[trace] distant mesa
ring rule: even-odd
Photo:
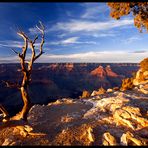
[[[60,64],[62,63],[58,64],[60,63],[54,63],[55,64],[51,64],[49,67],[50,69],[54,71],[55,70],[59,69],[60,70],[64,70],[69,71],[69,72],[73,70],[74,66],[74,64],[72,63]]]
[[[100,65],[100,66],[92,71],[91,72],[90,74],[94,76],[101,77],[99,78],[104,78],[106,76],[106,72],[103,67],[103,66]]]
[[[90,75],[96,76],[101,78],[105,78],[106,76],[113,77],[119,77],[117,76],[119,75],[112,71],[112,70],[110,66],[111,65],[107,65],[104,69],[103,66],[100,65],[100,66],[95,69],[94,70],[90,72]]]
[[[53,70],[55,70],[58,66],[58,64],[56,63],[52,64],[48,67],[51,68]]]
[[[112,70],[110,66],[111,65],[107,65],[105,69],[108,76],[113,77],[118,77],[118,75],[114,72]]]
[[[74,64],[72,63],[67,63],[66,62],[65,67],[67,71],[72,71],[74,67]]]

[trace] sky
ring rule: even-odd
[[[12,63],[19,62],[19,57],[10,49],[13,48],[20,52],[23,45],[23,40],[17,34],[18,28],[23,31],[32,39],[39,33],[36,28],[36,26],[40,20],[45,26],[45,43],[43,47],[44,53],[36,62],[44,63],[67,62],[75,62],[77,63],[86,62],[115,63],[130,63],[136,63],[147,57],[148,53],[148,35],[146,32],[140,33],[138,29],[134,25],[132,14],[123,17],[119,20],[115,20],[110,17],[110,10],[106,3],[102,2],[95,2],[91,3],[81,2],[70,3],[66,2],[58,2],[30,3],[24,2],[2,3],[1,1],[0,6],[0,63]],[[38,53],[41,39],[38,39],[36,45],[36,50]],[[29,58],[31,54],[30,48],[28,48],[27,57]]]

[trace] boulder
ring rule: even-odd
[[[135,138],[133,134],[132,133],[127,131],[125,134],[124,132],[120,139],[121,145],[128,146],[129,145],[133,145],[134,147],[134,145],[138,146],[142,146],[146,145],[146,141],[139,138]]]
[[[134,130],[135,130],[140,127],[139,126],[142,128],[143,127],[148,126],[148,120],[145,118],[143,118],[140,112],[140,109],[138,107],[126,106],[121,108],[120,108],[116,110],[115,111],[113,115],[114,118],[117,125],[122,125],[130,128]]]
[[[113,92],[113,89],[109,88],[109,90],[108,88],[106,92],[109,93]]]
[[[117,143],[115,137],[110,134],[109,132],[105,132],[102,137],[102,144],[105,146],[113,146],[117,145]]]

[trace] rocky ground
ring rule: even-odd
[[[135,83],[136,83],[135,87],[131,90],[127,90],[123,91],[119,90],[110,91],[103,94],[98,95],[89,97],[84,99],[64,99],[58,100],[47,105],[34,105],[31,109],[28,115],[28,122],[26,123],[22,121],[11,121],[3,123],[0,123],[0,146],[15,145],[80,145],[85,146],[104,145],[118,145],[123,146],[132,145],[143,146],[148,145],[148,80],[145,76],[145,81],[141,81],[137,77]]]
[[[45,106],[43,105],[34,105],[31,109],[28,116],[28,123],[24,123],[20,121],[13,121],[4,124],[0,126],[0,145],[65,145],[148,145],[148,96],[136,90],[123,92],[117,91],[111,93],[107,93],[103,95],[99,95],[86,99],[81,99],[77,100],[67,99],[58,100]]]

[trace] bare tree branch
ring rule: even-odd
[[[23,38],[24,42],[24,46],[22,48],[22,52],[20,53],[15,50],[16,49],[11,49],[14,53],[18,54],[19,58],[20,58],[20,62],[23,75],[23,79],[20,87],[17,83],[11,83],[7,81],[3,81],[6,85],[7,87],[12,88],[16,88],[16,87],[20,89],[22,97],[22,99],[24,103],[22,110],[15,116],[12,118],[11,119],[19,120],[22,119],[27,120],[27,115],[31,107],[31,102],[28,91],[28,87],[31,81],[31,76],[33,64],[36,59],[40,57],[43,53],[43,45],[45,41],[44,40],[44,26],[41,22],[41,21],[39,22],[40,26],[36,26],[37,28],[41,33],[41,38],[40,48],[40,52],[36,55],[35,49],[35,45],[36,41],[38,38],[38,36],[35,37],[34,40],[30,40],[27,35],[23,32],[19,30],[20,31],[16,33],[22,38]],[[26,54],[28,47],[28,43],[29,43],[32,54],[30,60],[28,61],[24,58],[26,58]],[[28,66],[26,65],[27,63],[28,65]]]
[[[30,42],[30,46],[32,51],[32,54],[31,59],[28,65],[28,70],[31,71],[32,70],[32,66],[34,61],[35,54],[35,50],[34,48],[35,46],[34,45],[35,41],[34,44],[31,40]]]
[[[37,35],[32,43],[35,44],[35,43],[38,38],[38,37]]]
[[[42,38],[40,46],[40,51],[38,55],[34,57],[34,61],[38,58],[44,53],[43,50],[43,45],[45,41],[44,40],[44,32],[45,28],[41,21],[39,21],[40,25],[40,27],[36,25],[37,29],[41,32],[42,36]]]
[[[26,53],[28,46],[28,39],[29,39],[24,32],[20,31],[22,32],[18,32],[17,34],[24,39],[24,46],[22,48],[22,54],[24,59],[25,59]]]
[[[16,49],[11,48],[11,49],[15,54],[19,55],[20,53],[15,50]]]
[[[21,64],[22,70],[23,72],[27,72],[27,70],[25,64],[26,53],[28,46],[28,38],[24,32],[21,31],[17,33],[18,35],[24,39],[24,46],[22,48],[22,54],[19,54],[19,56]]]
[[[3,104],[0,104],[0,110],[3,114],[4,117],[8,117],[9,115],[5,108],[1,105]]]

